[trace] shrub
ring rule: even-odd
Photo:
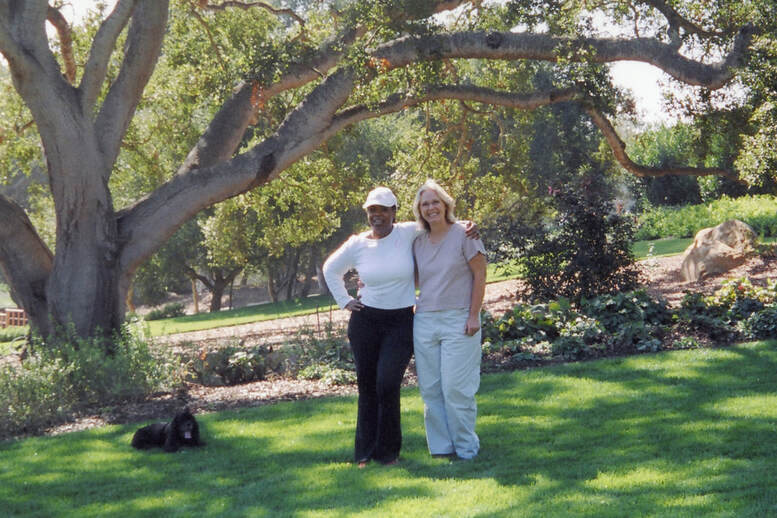
[[[264,379],[266,371],[265,358],[267,352],[263,347],[249,348],[244,348],[238,345],[230,345],[211,351],[202,351],[185,363],[188,379],[209,386],[234,385]]]
[[[670,314],[665,301],[661,299],[654,299],[643,289],[628,292],[604,295],[581,302],[581,312],[588,316],[597,320],[611,336],[611,346],[616,350],[634,348],[639,351],[646,352],[653,352],[661,349],[661,342],[658,338],[663,332],[662,326],[670,322]]]
[[[45,362],[38,356],[30,357],[21,367],[6,365],[0,368],[0,437],[4,438],[33,432],[46,428],[64,420],[76,403],[66,382],[67,370],[59,361]]]
[[[0,328],[0,343],[9,342],[26,337],[29,332],[29,326],[11,326],[13,327]]]
[[[742,322],[742,329],[745,336],[752,339],[763,339],[777,337],[777,306],[767,306],[760,310],[751,314],[747,319]]]
[[[721,342],[729,342],[734,338],[735,330],[730,326],[726,317],[727,309],[716,302],[714,297],[706,297],[700,293],[686,292],[674,317],[681,331],[701,333],[708,336],[711,340]]]
[[[181,303],[168,303],[160,309],[154,309],[147,314],[144,319],[147,321],[158,320],[166,318],[172,318],[185,315],[185,306]]]
[[[678,339],[673,342],[672,347],[675,349],[693,349],[698,348],[701,346],[697,339],[693,337],[689,336],[685,336]]]
[[[554,355],[559,355],[568,359],[577,359],[594,355],[602,352],[606,349],[605,340],[606,332],[599,322],[594,319],[583,316],[577,316],[574,320],[565,322],[559,330],[559,337],[553,341],[551,350]]]
[[[662,324],[669,321],[669,313],[666,301],[651,297],[644,288],[633,291],[602,295],[591,299],[586,299],[581,302],[581,312],[600,321],[609,332],[615,332],[624,322],[635,321],[644,322],[650,324]]]
[[[300,370],[299,377],[303,379],[312,380],[319,379],[325,382],[327,386],[340,385],[344,385],[351,384],[356,382],[356,373],[353,371],[331,366],[324,364],[312,364]]]
[[[326,322],[322,333],[310,328],[301,329],[294,338],[286,343],[282,348],[284,356],[282,370],[287,374],[294,376],[307,367],[312,366],[321,366],[320,372],[325,372],[325,367],[329,369],[339,369],[346,371],[355,372],[351,350],[343,327],[336,327],[330,322]],[[316,371],[312,369],[308,371],[308,375]]]
[[[600,294],[632,289],[639,284],[639,271],[635,263],[631,248],[634,233],[632,221],[614,211],[611,203],[602,199],[594,190],[581,192],[571,189],[557,193],[554,198],[558,214],[556,225],[553,229],[535,229],[517,246],[522,251],[521,260],[525,270],[525,278],[530,288],[531,296],[543,300],[552,300],[560,295],[575,301]]]
[[[141,399],[152,393],[173,388],[180,382],[180,372],[170,356],[162,350],[152,349],[142,336],[126,327],[111,338],[81,339],[66,331],[45,342],[37,338],[33,340],[30,354],[21,366],[6,365],[0,371],[0,435],[6,436],[35,431],[54,424],[88,407]]]

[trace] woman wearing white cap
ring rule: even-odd
[[[428,448],[432,455],[447,456],[455,455],[463,459],[472,459],[479,452],[479,439],[475,432],[476,406],[475,395],[479,387],[481,350],[480,313],[485,290],[486,268],[486,252],[480,239],[466,239],[463,231],[455,222],[453,198],[433,180],[428,180],[417,192],[413,206],[416,219],[426,231],[415,240],[413,249],[418,273],[419,295],[416,302],[414,325],[415,360],[420,392],[424,403],[424,418]]]
[[[398,460],[402,439],[400,421],[400,389],[402,380],[413,351],[413,306],[415,302],[414,262],[412,252],[413,241],[421,232],[415,222],[395,223],[397,199],[387,187],[378,187],[369,193],[363,204],[371,230],[353,235],[326,260],[323,267],[324,277],[333,296],[340,307],[352,311],[348,326],[348,337],[352,348],[356,370],[359,396],[355,444],[355,460],[361,468],[373,459],[384,464],[394,464]],[[344,286],[343,274],[355,268],[362,284],[358,298],[351,297]]]

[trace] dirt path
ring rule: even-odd
[[[336,325],[345,325],[350,315],[348,311],[337,309],[330,312],[291,317],[206,330],[173,334],[159,337],[154,339],[160,343],[206,342],[213,343],[238,339],[244,342],[252,342],[260,340],[264,343],[278,343],[304,328],[322,329],[329,321]],[[514,304],[514,296],[520,281],[512,280],[487,284],[483,307],[494,314],[506,310]]]

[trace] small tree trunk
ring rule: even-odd
[[[296,284],[296,278],[298,270],[300,252],[298,248],[293,255],[287,267],[287,277],[286,296],[286,300],[290,300],[293,298],[293,294],[294,288]]]
[[[192,278],[191,279],[191,284],[193,301],[194,309],[195,314],[199,314],[199,301],[196,283],[196,279]]]
[[[276,286],[275,273],[272,267],[268,266],[266,271],[267,275],[267,284],[268,294],[272,303],[278,302],[278,295]]]

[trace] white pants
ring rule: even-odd
[[[428,447],[431,455],[456,454],[461,458],[468,459],[477,455],[479,448],[479,439],[475,432],[477,409],[475,398],[480,383],[481,335],[480,330],[473,336],[467,336],[464,330],[469,311],[457,309],[416,313],[414,319],[414,352],[420,392],[425,405],[424,418]]]

